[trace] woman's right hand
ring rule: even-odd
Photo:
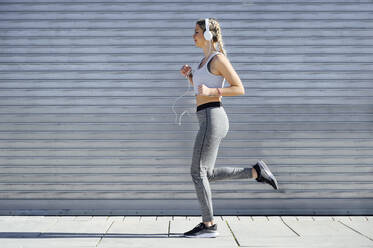
[[[189,65],[185,65],[180,69],[180,73],[185,77],[187,77],[187,76],[190,72],[192,69]]]

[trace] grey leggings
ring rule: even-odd
[[[191,174],[195,187],[197,195],[202,211],[202,218],[203,222],[208,222],[213,220],[213,209],[212,204],[211,191],[209,182],[212,181],[227,179],[237,179],[252,178],[251,168],[236,168],[230,167],[214,168],[220,142],[226,136],[229,129],[229,121],[223,106],[218,107],[209,107],[196,112],[199,122],[200,129],[199,130],[195,140],[193,154],[191,169]]]

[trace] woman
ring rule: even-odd
[[[208,182],[217,180],[230,179],[242,179],[253,178],[260,182],[270,184],[274,189],[278,189],[277,181],[265,163],[260,160],[253,167],[247,168],[236,168],[230,167],[218,168],[214,168],[220,142],[227,134],[229,127],[229,121],[221,102],[222,96],[235,96],[244,94],[244,88],[239,77],[227,58],[223,45],[222,36],[220,26],[215,18],[197,20],[193,37],[196,46],[202,49],[204,53],[204,57],[199,65],[192,71],[191,67],[187,65],[183,66],[180,71],[189,81],[193,85],[196,96],[197,109],[196,113],[199,121],[199,130],[195,140],[193,154],[191,169],[191,174],[201,208],[202,212],[202,222],[193,229],[185,233],[184,236],[189,237],[216,237],[218,234],[217,229],[217,225],[213,223],[213,211],[210,186]],[[225,79],[231,85],[228,87],[224,87]],[[215,48],[218,43],[220,52]]]

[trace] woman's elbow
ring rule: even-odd
[[[241,87],[239,94],[240,95],[244,95],[245,94],[245,90],[244,87]]]

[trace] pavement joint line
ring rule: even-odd
[[[99,244],[107,233],[113,224],[114,222],[114,220],[113,220],[108,228],[97,243],[96,246],[97,248]]]
[[[300,237],[302,235],[299,234],[286,223],[280,215],[280,218],[285,225],[298,236]]]
[[[170,232],[171,220],[169,220],[168,229],[168,237],[170,237]]]
[[[366,235],[351,227],[339,220],[338,222],[350,229],[359,234],[372,241],[373,241],[373,239]]]
[[[239,248],[241,246],[236,237],[227,220],[225,220],[226,223],[235,241]]]

